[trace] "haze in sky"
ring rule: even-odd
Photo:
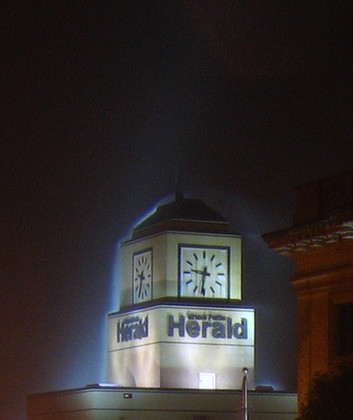
[[[227,218],[244,238],[243,304],[256,307],[257,321],[256,383],[273,385],[277,390],[296,390],[296,303],[290,280],[294,268],[289,261],[268,250],[260,235],[290,226],[295,208],[294,185],[352,169],[352,2],[321,1],[320,8],[312,3],[208,1],[117,1],[37,2],[30,4],[15,0],[2,7],[1,161],[0,170],[1,203],[0,212],[1,337],[0,412],[3,419],[24,419],[26,394],[85,386],[105,379],[105,314],[118,309],[118,243],[150,209],[174,195],[176,174],[185,197],[199,198]]]

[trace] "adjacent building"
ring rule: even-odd
[[[353,358],[353,172],[351,171],[336,176],[304,184],[296,188],[297,205],[292,228],[263,236],[269,247],[295,261],[296,273],[292,281],[298,301],[298,393],[299,405],[303,404],[312,379],[318,372],[327,370],[334,363]]]

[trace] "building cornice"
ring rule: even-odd
[[[269,248],[276,250],[279,254],[286,255],[290,255],[296,252],[300,252],[307,249],[320,247],[331,243],[346,239],[353,239],[353,207],[339,212],[326,219],[313,222],[283,230],[262,235]]]

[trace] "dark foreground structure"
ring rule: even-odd
[[[106,387],[97,385],[93,385],[82,388],[42,394],[30,395],[27,402],[27,420],[34,420],[157,420],[229,420],[244,419],[241,391],[221,390],[163,389]],[[248,394],[248,411],[250,420],[295,420],[297,411],[297,399],[296,394],[273,392],[253,392]]]

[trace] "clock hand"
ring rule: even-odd
[[[142,284],[145,279],[143,272],[143,271],[139,274],[138,275],[138,276],[140,280],[139,289],[138,296],[141,297],[142,288]]]
[[[205,296],[206,292],[205,285],[206,277],[212,275],[208,272],[207,271],[207,266],[203,266],[205,267],[201,270],[195,269],[191,269],[190,271],[201,275],[201,284],[200,291],[203,296]]]
[[[202,271],[201,288],[201,293],[204,297],[206,293],[205,284],[206,276],[210,276],[210,273],[207,272],[207,267],[205,266]]]
[[[201,286],[201,293],[204,297],[205,296],[205,292],[206,292],[205,288],[204,284],[205,286],[205,278],[206,278],[204,274],[202,275]]]
[[[207,276],[210,276],[210,273],[207,272],[207,267],[203,267],[205,268],[202,270],[192,269],[189,271],[194,272],[195,272],[195,273]]]

